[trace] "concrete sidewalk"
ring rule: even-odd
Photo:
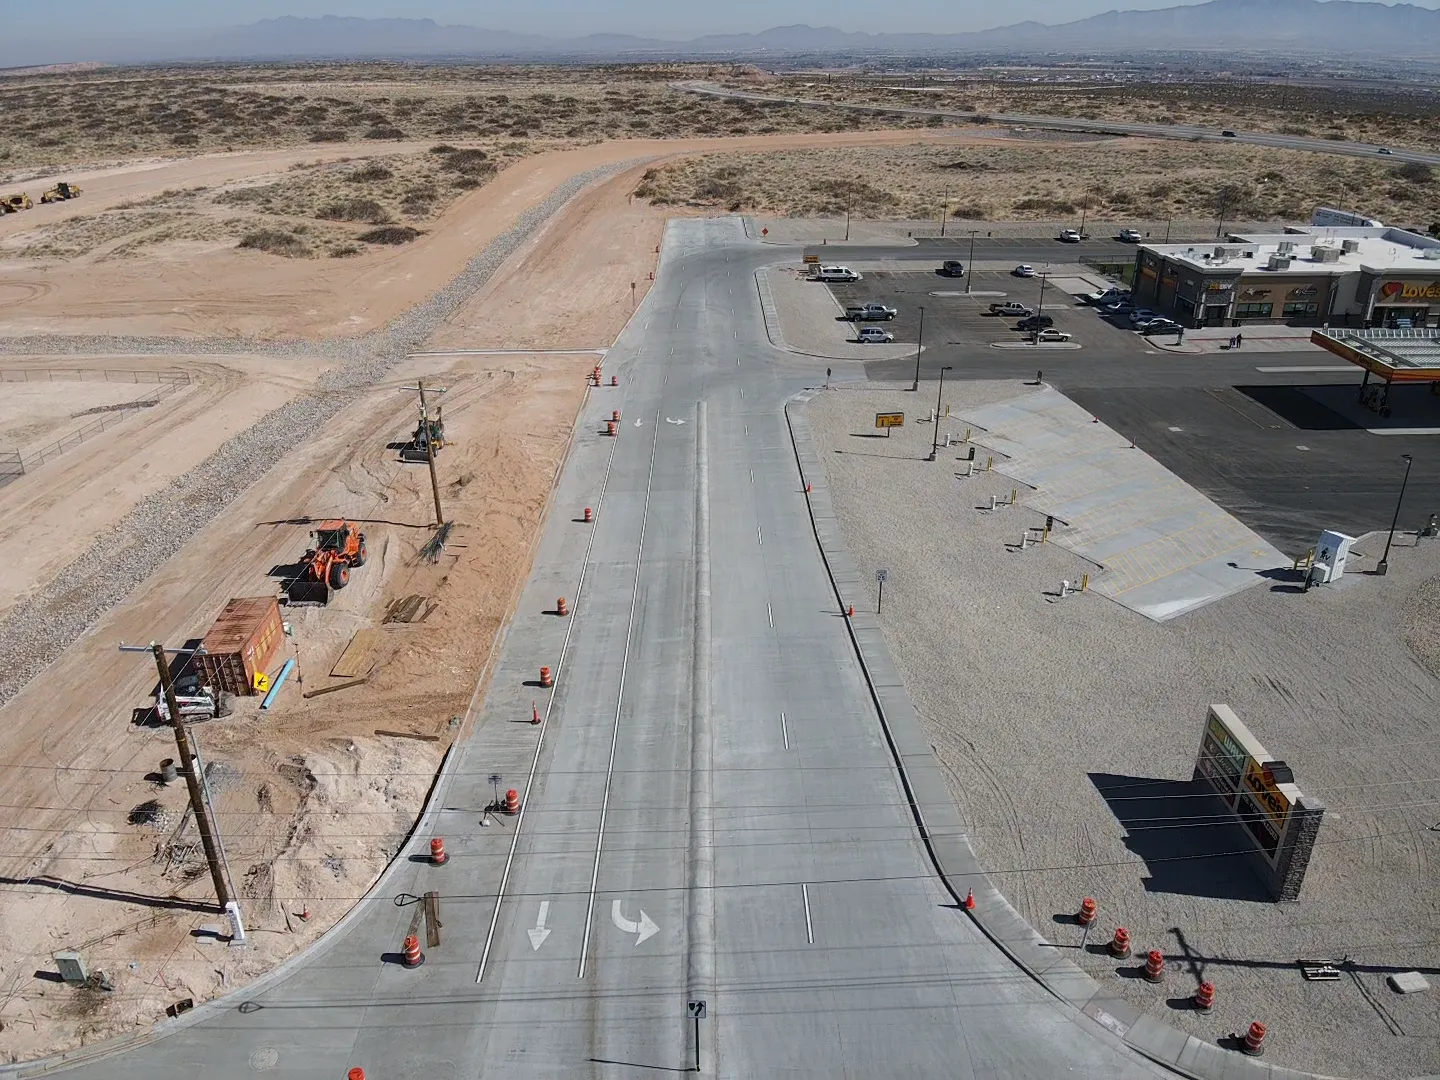
[[[1176,344],[1174,335],[1155,335],[1148,338],[1147,343],[1164,351],[1192,354],[1252,351],[1266,353],[1294,351],[1332,358],[1337,367],[1345,366],[1342,360],[1310,341],[1312,328],[1268,325],[1241,328],[1221,327],[1208,327],[1185,330],[1182,343]],[[1232,350],[1230,344],[1237,334],[1242,337],[1240,348]]]

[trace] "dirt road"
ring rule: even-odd
[[[484,186],[458,199],[419,239],[403,247],[339,260],[294,260],[212,244],[190,243],[161,244],[142,256],[75,267],[62,263],[0,262],[0,293],[9,301],[0,311],[0,337],[53,334],[178,335],[190,337],[322,338],[363,333],[389,321],[450,281],[473,253],[501,232],[517,213],[540,202],[565,179],[590,168],[629,161],[643,164],[720,150],[757,151],[815,147],[900,145],[919,142],[979,145],[998,139],[919,131],[880,131],[666,140],[624,140],[538,154],[515,163]],[[195,184],[267,175],[299,161],[319,160],[321,152],[291,150],[155,164],[99,181],[76,202],[60,208],[66,213],[94,212],[117,203]],[[0,221],[0,237],[34,219],[39,210]],[[388,144],[368,151],[393,153],[402,148]]]

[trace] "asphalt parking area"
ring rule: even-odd
[[[1137,445],[1287,554],[1302,554],[1313,546],[1323,528],[1355,535],[1390,527],[1405,466],[1401,454],[1412,453],[1414,460],[1399,521],[1400,530],[1420,528],[1432,512],[1440,511],[1440,435],[1375,434],[1351,424],[1318,404],[1310,392],[1325,393],[1325,387],[1134,387],[1096,388],[1068,385],[1064,377],[1053,380],[1066,395]]]
[[[934,266],[922,264],[913,271],[864,271],[861,282],[830,284],[831,291],[841,306],[872,302],[895,308],[899,314],[892,321],[875,323],[894,333],[897,341],[915,342],[920,332],[920,308],[924,307],[924,340],[928,347],[989,345],[996,342],[1023,342],[1025,334],[1015,328],[1019,318],[989,314],[990,303],[1016,301],[1053,318],[1055,328],[1071,333],[1072,340],[1084,346],[1102,346],[1108,350],[1122,350],[1138,356],[1148,351],[1142,337],[1109,324],[1092,308],[1052,282],[1046,282],[1042,302],[1040,277],[1022,278],[1001,271],[979,271],[958,279],[940,275]],[[966,294],[967,281],[972,291]]]

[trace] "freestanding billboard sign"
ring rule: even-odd
[[[1254,845],[1256,868],[1277,901],[1298,899],[1323,814],[1324,804],[1302,794],[1285,762],[1273,758],[1227,705],[1209,706],[1193,777],[1207,784],[1227,806]]]

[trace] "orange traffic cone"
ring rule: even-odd
[[[963,905],[966,910],[974,910],[976,907],[976,902],[973,893],[973,889],[967,889],[967,894]]]
[[[536,704],[532,699],[532,719],[531,721],[532,725],[537,725],[541,723],[541,718]]]
[[[431,862],[435,865],[444,865],[448,860],[448,855],[445,851],[442,837],[431,838],[430,845],[430,852]]]
[[[417,936],[412,934],[405,937],[402,951],[403,965],[409,968],[415,968],[425,963],[425,957],[420,948]]]

